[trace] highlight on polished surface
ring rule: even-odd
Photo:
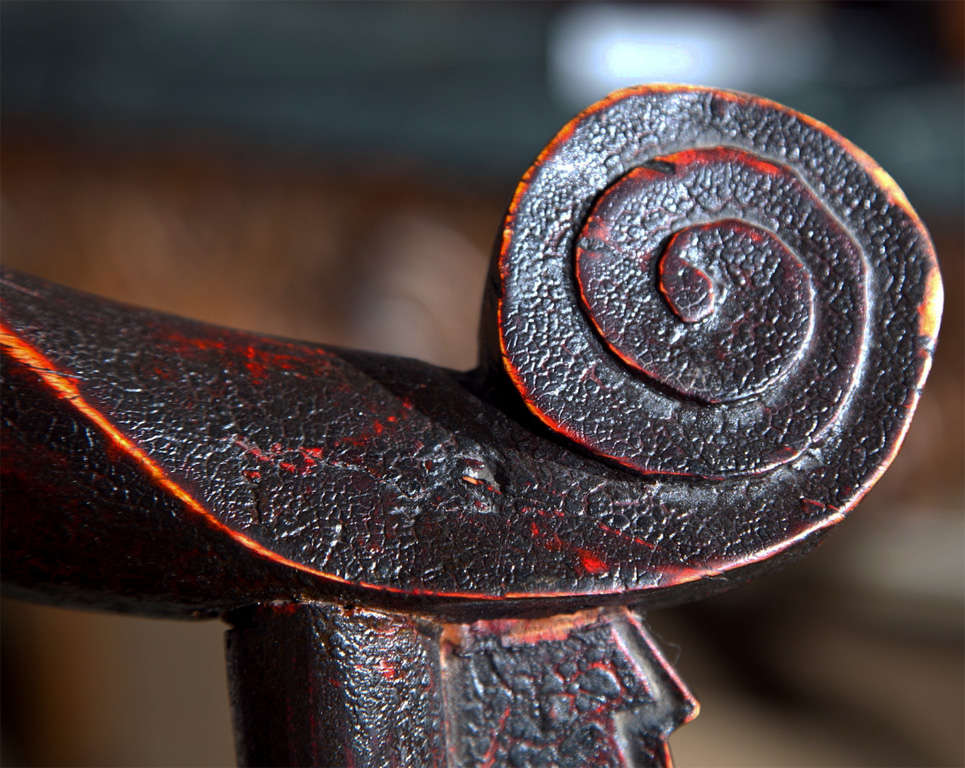
[[[231,331],[94,299],[21,275],[6,275],[3,299],[6,398],[22,391],[25,402],[5,431],[7,499],[74,484],[76,457],[114,456],[118,447],[140,467],[138,485],[159,493],[216,541],[288,576],[264,583],[266,596],[285,596],[294,572],[302,594],[320,596],[361,589],[389,605],[414,597],[435,605],[571,600],[573,606],[699,592],[705,577],[749,566],[811,540],[850,509],[892,459],[910,419],[931,357],[941,304],[941,284],[928,234],[897,188],[870,159],[824,125],[778,105],[750,96],[690,87],[648,86],[621,92],[586,110],[559,133],[523,178],[507,214],[486,300],[481,369],[462,375],[417,362]],[[66,412],[55,428],[94,430],[88,442],[68,452],[69,435],[54,444],[66,457],[26,471],[11,466],[32,461],[29,410]],[[148,585],[171,585],[161,604],[195,603],[188,587],[169,575]],[[54,527],[89,529],[90,519],[69,516]],[[241,601],[227,585],[225,605]],[[115,491],[93,487],[94,499]]]
[[[484,301],[479,368],[460,373],[412,360],[226,329],[96,298],[10,270],[0,273],[3,516],[2,565],[5,588],[32,599],[161,615],[221,616],[231,623],[229,657],[241,760],[250,764],[501,765],[525,757],[539,764],[667,766],[669,731],[695,716],[697,703],[660,654],[635,609],[705,596],[806,550],[849,512],[890,463],[904,437],[930,364],[941,313],[941,281],[929,235],[895,183],[866,155],[822,123],[759,97],[695,87],[656,85],[622,90],[579,114],[544,149],[517,188],[500,232]]]
[[[871,159],[825,125],[770,101],[741,94],[683,86],[647,86],[618,92],[576,117],[546,148],[518,188],[504,228],[499,261],[499,341],[505,365],[534,415],[590,450],[642,473],[722,480],[759,474],[796,461],[806,471],[808,454],[848,470],[847,490],[825,488],[821,479],[801,496],[840,511],[848,510],[895,449],[927,369],[934,338],[930,307],[941,305],[940,293],[925,288],[938,272],[933,249],[923,225],[889,177]],[[848,440],[856,428],[875,449],[855,465]],[[548,362],[542,350],[555,336],[566,348]],[[545,215],[550,200],[564,213]]]

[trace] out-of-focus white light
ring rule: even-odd
[[[645,44],[629,40],[615,40],[604,53],[606,70],[616,78],[632,78],[637,76],[641,69],[650,70],[661,70],[671,77],[689,76],[695,68],[695,58],[692,52],[680,44],[656,42]]]
[[[550,82],[566,103],[581,106],[619,88],[645,82],[681,82],[759,91],[784,87],[816,78],[827,58],[826,37],[819,18],[792,10],[771,10],[760,13],[723,13],[712,9],[663,7],[659,8],[590,5],[565,8],[555,22],[549,38]]]

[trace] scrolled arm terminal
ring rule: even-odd
[[[516,730],[546,759],[581,764],[666,764],[668,731],[694,714],[696,704],[656,651],[629,605],[644,606],[699,597],[810,546],[849,512],[895,457],[930,365],[942,303],[941,283],[929,235],[897,186],[867,155],[818,121],[756,96],[685,86],[645,86],[616,93],[580,114],[555,137],[521,180],[500,232],[484,305],[480,366],[464,374],[415,361],[228,330],[103,300],[9,271],[1,277],[3,565],[4,586],[32,599],[165,615],[224,616],[234,623],[229,651],[243,762],[499,764],[520,751]],[[558,662],[558,690],[540,705],[504,686],[483,684],[485,669],[503,663],[530,682]],[[422,704],[428,742],[399,737],[398,707],[425,687],[433,692]],[[349,687],[301,696],[302,662]],[[348,689],[387,699],[370,711],[349,700]],[[551,708],[587,738],[569,743]],[[265,670],[256,662],[269,646],[287,650]],[[249,733],[258,722],[273,724],[274,742]],[[376,675],[369,667],[377,655],[390,665]]]

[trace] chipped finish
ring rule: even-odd
[[[842,424],[854,421],[871,446],[894,441],[906,417],[893,402],[894,389],[916,390],[925,372],[918,351],[931,348],[934,339],[914,333],[909,314],[922,296],[922,281],[937,273],[931,245],[918,219],[878,188],[866,155],[850,157],[850,145],[816,122],[757,98],[697,89],[640,88],[590,109],[555,140],[522,182],[505,225],[494,292],[499,315],[498,347],[511,379],[518,382],[527,406],[544,422],[592,450],[638,471],[662,475],[725,478],[754,474],[816,454],[820,462],[846,469],[840,486],[859,488],[880,456],[852,468]],[[733,218],[747,223],[788,248],[798,276],[768,271],[766,259],[754,275],[768,292],[796,287],[780,305],[793,311],[808,283],[814,282],[815,306],[806,318],[768,310],[772,323],[757,321],[737,336],[744,344],[715,366],[709,355],[717,344],[702,347],[705,357],[690,361],[687,340],[692,334],[659,314],[671,314],[658,300],[654,265],[665,241],[697,225],[717,229]],[[850,500],[816,476],[817,494],[802,488],[801,496],[823,496],[836,508],[849,508]],[[576,270],[584,306],[579,305],[570,275],[571,250],[576,250]],[[565,353],[547,361],[550,338],[565,339]],[[601,249],[609,257],[592,292],[594,267],[601,262]],[[885,384],[875,378],[897,375],[901,382]],[[767,330],[775,340],[761,339],[754,327]],[[679,381],[694,367],[693,381]]]
[[[625,609],[602,612],[595,611],[541,622],[511,621],[477,622],[445,635],[442,655],[451,712],[451,748],[457,747],[453,766],[619,766],[670,766],[668,743],[669,732],[697,716],[698,704],[668,666],[637,617]]]
[[[655,86],[624,90],[584,112],[552,142],[521,181],[505,223],[490,303],[496,306],[499,327],[487,329],[487,364],[504,366],[529,409],[551,429],[624,466],[671,481],[682,475],[729,481],[743,475],[759,476],[784,464],[796,477],[795,487],[779,484],[777,496],[789,505],[802,498],[821,498],[829,510],[849,510],[898,442],[906,424],[905,394],[920,389],[934,342],[932,311],[941,304],[937,292],[923,287],[939,279],[932,246],[920,221],[890,184],[878,188],[884,173],[863,153],[822,124],[764,99],[691,87]],[[656,266],[663,248],[694,228],[732,234],[731,220],[763,233],[785,257],[772,267],[739,270],[767,297],[790,291],[777,307],[736,335],[743,345],[713,361],[714,342],[701,349],[704,357],[691,361],[690,330],[660,299]],[[853,431],[872,451],[851,456]],[[813,283],[814,311],[799,311]],[[913,322],[912,310],[922,301],[921,324]],[[752,249],[760,259],[767,248]]]
[[[161,488],[215,537],[220,535],[294,575],[264,587],[271,599],[334,596],[361,589],[385,605],[416,598],[439,612],[467,602],[521,601],[550,612],[562,597],[576,602],[684,599],[711,585],[699,583],[804,544],[847,512],[895,452],[930,359],[942,291],[930,244],[917,219],[874,188],[865,156],[851,159],[830,129],[758,99],[696,88],[632,90],[593,108],[567,127],[527,174],[510,208],[489,305],[501,323],[479,371],[464,376],[419,363],[228,331],[84,297],[25,276],[9,275],[3,287],[6,355],[17,365],[34,353],[46,372],[26,387],[35,408],[49,408],[69,390],[77,428],[98,428],[146,470],[145,486]],[[587,323],[579,291],[565,278],[571,258],[582,265],[591,233],[632,245],[636,221],[649,218],[639,196],[656,195],[666,204],[657,217],[670,245],[654,234],[650,273],[681,241],[717,289],[712,315],[693,323],[675,322],[703,338],[732,340],[722,361],[695,342],[687,354],[717,371],[702,382],[682,379],[672,311],[633,247],[609,267],[627,281],[590,319],[612,318],[617,331]],[[620,318],[641,316],[640,305],[663,313],[655,332],[668,343],[656,350],[636,344],[634,374],[601,338],[639,336],[639,327],[619,329]],[[757,355],[753,343],[767,332],[762,318],[744,324],[732,304],[742,278],[752,296],[762,290],[780,318],[770,353]],[[571,239],[558,232],[561,260],[513,261],[541,231],[570,221]],[[560,188],[608,189],[596,206],[634,209],[585,219],[579,196],[561,199]],[[32,470],[36,485],[54,486],[70,478],[57,462]],[[598,451],[645,477],[571,449],[594,439]],[[534,424],[513,405],[512,389],[558,436]],[[522,299],[541,300],[533,291],[554,296],[560,311],[526,309]],[[157,610],[178,610],[181,598],[175,589]],[[796,215],[807,221],[806,237],[783,221]],[[722,317],[728,335],[704,335]],[[729,255],[715,256],[714,243],[734,246]],[[728,194],[744,200],[745,210],[728,207]],[[694,486],[690,475],[713,479]]]
[[[287,604],[263,605],[228,617],[233,626],[226,637],[231,697],[240,766],[352,766],[356,768],[402,768],[406,766],[445,768],[451,765],[447,753],[438,639],[441,627],[406,615],[340,608],[330,604]]]
[[[470,768],[512,765],[635,768],[671,766],[667,739],[673,729],[697,716],[698,703],[668,665],[636,615],[625,609],[595,610],[541,620],[511,619],[447,625],[424,618],[315,603],[265,605],[231,614],[227,650],[240,765],[342,765],[364,768],[399,766]]]
[[[891,462],[905,434],[931,361],[941,313],[942,288],[929,235],[897,186],[867,155],[817,121],[755,96],[661,84],[617,92],[569,122],[526,172],[508,208],[484,300],[480,367],[464,374],[415,361],[233,331],[117,304],[8,271],[0,275],[2,566],[5,589],[33,599],[162,615],[227,616],[240,759],[250,764],[439,765],[668,765],[668,732],[696,714],[696,705],[626,605],[659,605],[710,594],[808,548],[848,513]]]

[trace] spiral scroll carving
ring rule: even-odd
[[[529,407],[544,423],[588,449],[638,472],[717,479],[763,473],[819,450],[831,432],[847,428],[854,409],[870,409],[869,353],[894,315],[887,293],[910,263],[934,261],[927,235],[893,183],[872,161],[825,126],[776,104],[748,96],[684,87],[654,87],[627,90],[587,110],[556,137],[521,183],[507,218],[498,261],[499,350],[504,366]],[[881,223],[904,215],[914,243],[880,238]]]
[[[486,299],[481,368],[462,374],[415,361],[231,331],[117,305],[4,270],[0,311],[5,501],[19,514],[4,516],[5,575],[28,587],[48,585],[54,572],[63,598],[177,611],[217,610],[299,596],[474,616],[695,598],[812,544],[851,509],[896,455],[930,365],[941,308],[941,282],[928,234],[892,180],[865,155],[821,123],[756,97],[696,88],[658,85],[620,92],[578,116],[552,141],[520,183],[503,226]],[[208,551],[220,571],[170,570],[185,551]]]

